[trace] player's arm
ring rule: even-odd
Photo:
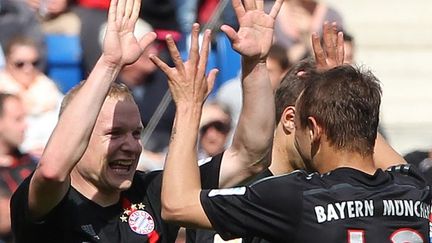
[[[205,35],[201,55],[197,58],[197,49],[198,43],[194,25],[190,60],[184,66],[176,49],[170,48],[171,55],[176,65],[176,69],[170,69],[164,64],[155,58],[156,63],[168,76],[171,91],[177,106],[177,111],[163,178],[162,195],[162,216],[166,219],[182,223],[184,225],[193,225],[203,227],[210,227],[210,224],[202,208],[199,197],[201,187],[198,167],[196,162],[197,156],[196,144],[198,133],[198,126],[203,100],[195,99],[198,97],[202,99],[207,87],[204,77],[204,72],[208,54],[208,31]],[[268,16],[263,11],[262,1],[245,1],[244,7],[239,0],[233,0],[233,5],[236,10],[242,30],[237,33],[232,29],[226,26],[222,28],[233,42],[234,48],[243,54],[245,73],[244,79],[249,82],[256,82],[250,85],[249,96],[253,97],[253,92],[258,92],[253,88],[268,89],[262,95],[267,97],[255,97],[255,102],[268,103],[269,104],[259,104],[260,108],[271,109],[253,118],[265,120],[269,119],[268,112],[274,113],[273,94],[268,77],[267,70],[262,66],[271,44],[271,39],[274,20],[282,2],[278,0]],[[263,159],[271,146],[271,140],[274,123],[273,118],[270,124],[259,132],[249,127],[250,131],[244,131],[247,127],[242,127],[236,136],[238,141],[228,153],[224,160],[229,161],[235,167],[227,174],[223,164],[221,170],[223,184],[236,183],[251,175],[250,172],[244,172],[250,168],[250,161],[245,161],[252,159],[252,163]],[[266,144],[261,144],[263,150],[259,151],[249,143],[253,136],[265,136],[258,139],[264,139]],[[197,71],[189,66],[197,61]],[[213,71],[209,76],[210,83],[214,81]],[[254,126],[262,125],[267,123],[254,123]],[[241,122],[247,122],[244,114]],[[246,113],[252,112],[250,105]],[[174,46],[169,40],[168,46]],[[265,74],[264,78],[256,74]],[[243,163],[248,163],[249,167],[245,167]],[[252,104],[250,98],[247,103]],[[267,41],[261,42],[260,38]]]
[[[35,219],[45,215],[57,205],[64,196],[70,186],[70,173],[85,151],[99,112],[109,90],[111,84],[116,78],[123,65],[135,62],[149,43],[153,41],[156,37],[154,33],[147,34],[140,42],[133,36],[133,30],[139,13],[140,5],[140,0],[112,0],[108,16],[108,25],[102,54],[87,80],[70,102],[63,112],[52,134],[30,183],[28,203],[31,216]]]
[[[274,118],[275,109],[274,104],[274,95],[269,78],[268,71],[266,65],[266,59],[273,40],[273,34],[274,22],[282,4],[283,0],[277,0],[268,15],[263,11],[263,1],[247,0],[248,1],[233,0],[232,2],[240,27],[237,33],[233,28],[226,25],[221,27],[231,41],[233,49],[242,55],[242,87],[243,103],[238,124],[235,131],[232,144],[225,152],[222,158],[219,181],[219,187],[228,187],[237,185],[249,177],[268,167],[270,163],[272,143],[275,123]]]
[[[375,141],[374,154],[373,156],[375,167],[376,168],[386,169],[392,166],[408,163],[407,162],[397,151],[396,152],[379,132]]]
[[[201,188],[200,175],[197,160],[197,140],[200,120],[203,104],[213,85],[216,77],[217,70],[212,70],[207,78],[205,73],[209,51],[210,39],[210,30],[205,31],[200,54],[198,41],[199,29],[199,24],[194,24],[192,30],[192,38],[189,59],[184,63],[171,35],[166,36],[167,46],[175,66],[171,68],[165,63],[155,56],[150,57],[153,62],[167,75],[170,90],[176,105],[176,114],[164,170],[162,188],[162,217],[167,217],[169,220],[173,214],[181,214],[186,213],[199,222],[206,226],[210,224],[205,215],[199,201],[199,195]]]

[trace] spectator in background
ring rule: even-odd
[[[98,41],[100,31],[104,28],[103,25],[106,21],[107,12],[110,1],[108,0],[76,0],[76,5],[72,10],[79,16],[81,23],[81,31],[80,35],[81,39],[81,43],[83,50],[83,59],[84,73],[86,74],[90,72],[101,54],[101,48]],[[180,34],[178,30],[178,25],[176,19],[176,8],[173,0],[142,0],[141,3],[140,18],[141,18],[149,23],[157,34],[159,43],[163,48],[165,37],[168,33],[173,35],[176,41],[180,39]],[[168,55],[164,53],[164,60]]]
[[[57,111],[63,96],[56,86],[55,83],[42,73],[38,67],[40,63],[40,55],[37,44],[31,38],[22,37],[18,37],[11,40],[5,49],[6,65],[5,70],[0,73],[0,91],[17,95],[22,99],[29,119],[29,127],[27,136],[23,145],[23,149],[36,155],[40,155],[57,120]]]
[[[39,15],[44,33],[55,34],[79,35],[80,29],[80,21],[77,15],[71,11],[70,7],[72,4],[72,0],[26,0],[29,6]],[[67,28],[64,27],[67,26]]]
[[[288,51],[288,57],[292,62],[296,62],[306,56],[310,56],[311,50],[310,37],[313,32],[322,33],[322,26],[325,21],[336,22],[340,28],[343,26],[343,20],[340,14],[336,10],[322,2],[314,0],[285,0],[282,6],[280,13],[276,19],[275,28],[275,36],[276,42],[284,46]]]
[[[45,63],[45,55],[44,38],[42,30],[40,25],[35,14],[31,10],[24,1],[10,0],[0,0],[0,28],[1,32],[0,39],[0,44],[3,48],[4,51],[8,42],[9,43],[11,39],[17,36],[24,36],[33,39],[37,45],[40,52],[41,58],[40,57],[42,69]]]
[[[11,227],[9,209],[10,199],[12,194],[16,189],[20,182],[31,173],[36,166],[36,159],[28,154],[22,153],[19,148],[23,141],[26,128],[26,122],[25,120],[26,114],[24,106],[20,99],[15,95],[0,93],[0,242],[12,242],[11,235]]]
[[[202,112],[200,123],[200,133],[198,151],[199,149],[199,159],[202,159],[215,156],[222,152],[226,149],[227,142],[231,128],[231,118],[228,112],[223,109],[220,104],[213,102],[204,105]]]
[[[292,64],[290,62],[287,55],[287,49],[282,46],[278,44],[273,44],[271,48],[270,49],[267,59],[267,63],[266,63],[273,89],[276,90],[279,86],[280,83],[282,79],[285,75]]]

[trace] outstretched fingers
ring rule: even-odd
[[[172,59],[178,71],[183,74],[185,73],[185,69],[184,64],[179,51],[178,50],[174,40],[171,34],[170,34],[166,36],[166,41],[169,52]]]
[[[209,54],[210,47],[211,33],[211,32],[208,28],[204,33],[204,37],[203,39],[201,51],[198,66],[197,73],[196,77],[204,77],[205,75],[206,68]]]
[[[116,12],[116,21],[124,19],[123,18],[125,13],[126,3],[129,0],[118,0],[118,2]]]
[[[246,11],[254,10],[258,9],[257,8],[255,1],[256,0],[243,0],[244,7]]]
[[[133,11],[134,5],[134,1],[137,1],[135,0],[127,0],[126,5],[125,3],[125,8],[124,17],[125,19],[129,19],[131,16]]]
[[[327,63],[326,60],[326,56],[323,49],[321,45],[321,41],[319,35],[316,33],[312,33],[312,45],[316,63],[317,68],[320,69],[325,68]]]
[[[256,6],[257,10],[264,11],[264,0],[256,0]]]
[[[232,0],[232,5],[235,12],[238,20],[245,15],[245,11],[246,12],[244,7],[241,1],[242,0]]]
[[[191,62],[195,66],[199,59],[199,29],[200,27],[198,23],[196,23],[192,26],[191,39],[191,47],[189,53],[189,58]]]
[[[117,5],[118,0],[111,0],[108,14],[108,23],[114,23],[116,21]]]
[[[158,57],[156,55],[152,54],[149,57],[150,60],[159,68],[168,76],[168,80],[171,80],[171,68],[164,62]]]
[[[345,54],[344,45],[344,37],[343,32],[339,32],[337,35],[337,48],[338,64],[341,65],[344,63]]]
[[[137,19],[139,18],[139,14],[141,9],[141,0],[134,0],[134,2],[132,12],[130,18],[130,19],[132,23],[136,23]]]
[[[284,0],[276,0],[269,14],[269,16],[271,16],[274,20],[278,14],[280,10]]]
[[[146,49],[149,45],[155,41],[157,36],[155,32],[149,32],[142,37],[139,42],[139,45],[142,50]]]
[[[214,86],[217,75],[219,71],[218,69],[213,69],[209,72],[206,82],[207,80],[207,89],[206,98],[210,94]]]
[[[324,45],[326,49],[327,56],[330,62],[336,63],[337,58],[336,43],[335,29],[334,22],[331,26],[328,22],[325,22],[324,25],[323,31],[323,35]]]
[[[237,43],[239,40],[238,34],[237,33],[235,29],[230,26],[226,25],[222,25],[220,29],[225,33],[230,40],[231,44]]]

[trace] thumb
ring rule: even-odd
[[[208,96],[213,89],[217,75],[219,72],[219,70],[217,69],[212,69],[209,74],[207,78],[207,92],[206,97]]]
[[[156,39],[157,36],[155,32],[150,32],[146,34],[139,40],[139,45],[143,51],[145,49]]]
[[[235,30],[236,29],[234,29],[230,26],[226,25],[222,25],[220,29],[225,33],[230,40],[232,45],[237,42],[238,42],[238,36]]]

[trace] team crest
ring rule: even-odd
[[[149,234],[153,231],[155,227],[155,223],[152,217],[149,213],[144,210],[145,206],[141,203],[137,204],[133,204],[128,208],[124,209],[124,211],[120,218],[122,222],[128,222],[129,226],[131,230],[138,234],[145,235]]]

